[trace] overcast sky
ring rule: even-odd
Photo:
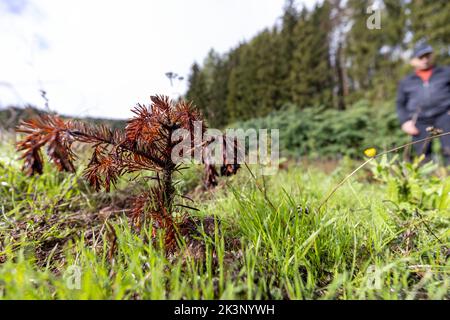
[[[176,96],[185,92],[186,82],[190,67],[194,61],[202,62],[211,47],[222,54],[237,45],[240,41],[247,40],[266,27],[272,27],[281,16],[284,0],[125,0],[121,1],[109,0],[0,0],[0,105],[31,103],[43,108],[44,102],[39,93],[41,88],[47,91],[50,108],[64,114],[79,116],[88,115],[115,118],[125,118],[130,116],[129,109],[138,102],[147,103],[150,95],[158,93]],[[182,75],[185,80],[175,82],[173,88],[165,74],[168,70]],[[300,1],[310,7],[315,0]]]

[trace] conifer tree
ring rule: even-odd
[[[413,42],[423,40],[427,41],[434,47],[439,64],[450,64],[450,45],[449,41],[450,37],[450,1],[422,0],[415,0],[409,2],[408,6],[411,13],[410,16],[410,21],[411,31],[413,35]]]
[[[277,38],[274,39],[277,43],[274,53],[276,54],[277,60],[277,75],[276,83],[279,88],[280,102],[279,106],[286,102],[292,102],[292,94],[290,86],[291,85],[289,77],[290,77],[291,62],[293,57],[294,49],[296,46],[298,40],[294,37],[294,30],[298,22],[299,14],[297,7],[294,0],[286,0],[283,11],[283,15],[281,19],[282,23]]]
[[[301,107],[305,107],[319,104],[332,105],[332,70],[330,64],[330,38],[331,26],[329,22],[330,7],[328,3],[324,1],[324,5],[316,6],[312,12],[309,12],[305,9],[301,12],[299,20],[294,30],[294,36],[296,40],[296,45],[293,54],[290,76],[290,80],[292,97],[292,101]]]
[[[217,127],[221,127],[228,124],[228,111],[227,107],[228,85],[230,70],[229,66],[228,57],[217,58],[212,74],[212,83],[209,89],[210,93],[210,98],[211,102],[210,106],[211,110],[212,118],[208,120],[211,126]]]
[[[374,80],[378,67],[377,63],[381,60],[380,51],[382,44],[382,38],[383,28],[379,29],[375,28],[371,29],[367,28],[367,23],[369,16],[367,9],[372,7],[374,1],[368,0],[349,0],[347,5],[351,15],[352,22],[352,26],[347,36],[346,47],[346,60],[349,79],[349,90],[351,94],[351,103],[362,97],[366,97],[374,87]]]
[[[246,53],[248,44],[242,42],[239,46],[230,52],[229,59],[230,73],[228,81],[227,110],[228,115],[230,123],[244,118],[244,110],[243,106],[245,105],[244,97],[245,93],[245,85],[244,80],[245,70],[243,70],[242,66],[246,61]]]
[[[382,32],[380,35],[380,46],[377,53],[377,59],[372,91],[374,99],[383,100],[394,98],[398,82],[404,75],[401,68],[404,63],[402,56],[406,48],[405,38],[406,36],[406,1],[402,0],[384,0],[383,3],[381,18],[381,24]]]
[[[204,73],[196,62],[192,65],[190,74],[188,80],[188,90],[186,94],[186,98],[192,101],[197,105],[201,106],[201,110],[207,119],[211,117],[208,111],[210,102],[209,94],[207,88],[207,80]]]

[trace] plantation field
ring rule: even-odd
[[[450,287],[450,179],[443,170],[432,166],[391,162],[393,156],[374,160],[352,177],[324,203],[329,192],[360,163],[346,158],[335,164],[286,160],[276,175],[261,177],[256,166],[241,167],[236,176],[220,178],[218,187],[204,191],[201,186],[203,167],[191,165],[177,178],[177,192],[190,198],[184,198],[183,204],[199,210],[184,209],[192,218],[186,226],[191,235],[180,239],[178,252],[167,254],[162,247],[162,235],[146,225],[138,233],[129,225],[127,215],[131,198],[153,182],[129,182],[123,178],[110,193],[96,192],[82,179],[82,166],[77,166],[77,174],[59,173],[53,165],[46,163],[43,176],[24,176],[11,136],[2,136],[0,153],[0,299],[450,299]]]

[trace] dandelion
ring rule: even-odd
[[[376,156],[377,152],[378,151],[374,148],[369,148],[365,150],[364,149],[364,153],[366,156],[371,158]]]

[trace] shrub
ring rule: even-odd
[[[400,130],[396,114],[393,108],[393,101],[371,107],[367,101],[362,100],[352,106],[348,109],[343,111],[321,107],[312,107],[300,110],[295,106],[291,105],[279,111],[274,112],[265,117],[242,122],[235,123],[231,126],[246,129],[252,128],[259,129],[280,129],[280,149],[286,155],[297,156],[339,158],[346,156],[356,158],[362,157],[361,151],[368,147],[376,147],[380,150],[405,143],[408,139]]]

